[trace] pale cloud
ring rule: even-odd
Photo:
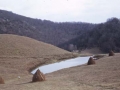
[[[119,13],[120,4],[119,6],[120,0],[86,0],[0,0],[0,9],[8,10],[18,14],[34,18],[45,19],[53,21],[61,22],[68,21],[79,21],[95,23],[106,21],[106,19],[113,17],[117,17],[118,19],[120,16],[120,11]]]

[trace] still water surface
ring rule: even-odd
[[[89,56],[85,57],[79,57],[71,59],[70,59],[56,63],[46,65],[42,66],[39,67],[32,71],[31,73],[34,74],[36,71],[38,69],[45,74],[48,73],[49,73],[62,69],[71,67],[81,65],[87,63],[89,58],[91,57]]]

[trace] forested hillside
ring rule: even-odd
[[[107,52],[111,50],[118,52],[120,51],[120,41],[119,43],[120,37],[120,19],[115,18],[111,18],[106,21],[105,23],[95,24],[80,22],[62,22],[64,23],[58,22],[54,22],[46,20],[36,19],[30,18],[15,14],[14,13],[2,10],[0,10],[0,34],[13,34],[30,37],[35,39],[41,41],[57,46],[70,51],[77,50],[81,51],[82,49],[91,48],[97,47],[104,52]]]
[[[34,19],[30,18],[15,14],[14,13],[2,10],[0,10],[0,34],[14,34],[30,37],[44,42],[52,44],[57,46],[70,40],[77,37],[81,32],[88,31],[94,28],[95,26],[94,24],[79,22],[69,22],[59,23],[46,20]]]
[[[120,52],[120,41],[119,43],[120,37],[120,19],[114,18],[110,18],[112,19],[108,19],[105,23],[102,23],[98,25],[94,28],[91,30],[83,32],[80,35],[79,33],[79,37],[75,38],[76,39],[70,40],[70,41],[60,45],[60,47],[63,47],[69,50],[79,49],[80,50],[88,48],[92,48],[97,47],[104,52],[110,52],[108,51],[112,50],[116,52]],[[71,48],[69,48],[69,45],[71,45]]]

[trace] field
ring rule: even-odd
[[[41,42],[35,41],[31,39],[25,37],[17,36],[13,36],[5,35],[4,40],[2,35],[0,39],[2,43],[0,43],[2,47],[5,47],[9,42],[9,44],[5,49],[3,48],[0,49],[0,76],[4,77],[5,83],[0,85],[0,90],[120,90],[120,54],[115,52],[115,56],[110,56],[109,58],[108,54],[105,54],[105,56],[97,60],[95,65],[83,65],[70,68],[64,69],[51,73],[45,75],[46,79],[46,81],[41,82],[31,83],[32,77],[33,76],[30,72],[30,70],[31,70],[39,65],[40,65],[57,62],[66,58],[69,58],[77,56],[62,49],[60,49],[51,45],[46,44]],[[17,42],[20,44],[18,46],[14,43]],[[24,49],[20,49],[19,48],[23,46],[24,44]],[[18,39],[22,38],[22,41],[18,40]],[[40,45],[44,46],[46,47],[39,47]],[[16,50],[17,49],[19,49],[19,53]],[[30,48],[28,42],[29,44],[31,41]],[[5,40],[9,40],[8,41],[4,42]],[[23,45],[23,43],[24,39],[25,41]],[[29,51],[26,51],[26,47],[27,49]],[[15,50],[15,52],[10,51]],[[5,51],[9,51],[10,52],[5,52]],[[10,40],[12,37],[12,41]],[[52,52],[49,50],[53,50]],[[31,44],[35,43],[34,44],[34,45]],[[37,47],[37,49],[34,48]]]

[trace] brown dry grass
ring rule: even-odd
[[[0,77],[1,75],[4,79],[5,77],[5,83],[7,84],[1,85],[0,86],[0,90],[120,90],[120,59],[120,54],[118,53],[119,54],[115,54],[115,56],[108,57],[108,56],[101,58],[98,60],[97,60],[95,65],[91,65],[89,66],[85,64],[86,65],[79,66],[61,70],[48,74],[44,75],[46,76],[46,81],[42,82],[31,83],[33,75],[29,74],[28,71],[30,68],[34,66],[38,63],[49,63],[53,61],[48,62],[46,61],[50,61],[47,59],[52,58],[50,59],[54,58],[54,60],[60,59],[60,57],[61,57],[65,57],[60,54],[57,56],[56,57],[52,56],[44,57],[43,56],[38,58],[39,57],[0,57]],[[59,57],[59,56],[60,55],[62,56]],[[17,77],[20,76],[20,78]],[[67,56],[66,54],[65,56]],[[45,60],[46,62],[44,62]]]
[[[85,49],[80,52],[81,57],[82,56],[86,56],[98,54],[100,54],[104,53],[97,48],[92,48],[90,49]]]
[[[39,57],[49,55],[58,55],[68,53],[70,53],[66,51],[52,45],[48,44],[35,40],[34,39],[22,36],[12,35],[4,34],[0,34],[0,56],[4,56],[2,57],[7,56],[7,57],[9,56],[13,56],[11,57],[16,56],[35,57]]]
[[[17,78],[19,76],[24,76],[29,75],[29,71],[40,65],[51,63],[54,61],[58,61],[62,59],[74,57],[76,55],[71,54],[71,53],[56,47],[52,45],[41,42],[27,37],[14,35],[2,34],[0,36],[0,75],[6,80],[11,80],[13,78]]]
[[[1,88],[1,90],[55,90],[53,89],[58,90],[120,90],[120,77],[119,79],[120,73],[120,64],[119,57],[120,59],[120,54],[118,54],[112,57],[105,57],[98,60],[97,60],[95,65],[89,65],[91,66],[85,65],[79,66],[71,68],[61,70],[48,74],[44,75],[46,76],[46,81],[42,82],[31,83],[32,77],[32,75],[30,75],[24,76],[19,79],[14,79],[7,82],[7,84],[3,85],[0,86]]]

